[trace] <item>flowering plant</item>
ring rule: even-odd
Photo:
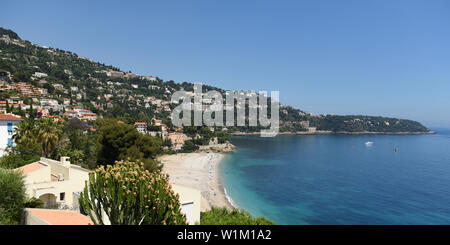
[[[89,182],[86,181],[84,190],[79,199],[80,210],[91,218],[95,224],[104,224],[105,213],[111,224],[136,225],[144,224],[173,225],[186,224],[186,216],[181,213],[179,195],[174,193],[168,180],[168,175],[158,172],[150,172],[144,168],[144,163],[139,161],[135,162],[129,161],[119,161],[112,165],[107,165],[106,169],[102,166],[89,174]]]

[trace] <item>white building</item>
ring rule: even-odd
[[[89,180],[89,170],[82,168],[77,165],[70,164],[68,157],[63,157],[58,161],[41,157],[40,161],[29,164],[21,167],[15,170],[22,172],[25,177],[26,194],[29,198],[34,197],[40,199],[44,204],[44,208],[54,208],[79,211],[78,199],[85,186],[85,182]],[[84,225],[92,223],[90,219],[75,212],[50,209],[26,209],[25,220],[25,224],[33,225],[58,224],[69,224]],[[178,194],[181,206],[181,211],[186,215],[188,223],[192,225],[200,223],[201,198],[201,194],[199,190],[184,186],[176,185],[172,184],[173,191]],[[108,217],[104,215],[103,220],[106,224],[110,224]]]
[[[35,77],[39,78],[43,78],[48,76],[48,74],[39,72],[36,72],[32,75]]]
[[[40,161],[29,164],[21,167],[15,170],[21,171],[25,178],[26,194],[29,198],[34,197],[43,201],[45,208],[52,208],[57,207],[61,209],[69,209],[78,210],[78,203],[79,193],[83,191],[85,186],[85,181],[89,181],[89,170],[83,168],[77,165],[70,164],[69,157],[61,157],[61,161],[58,161],[41,157]]]
[[[56,83],[52,85],[54,86],[53,87],[58,90],[64,90],[64,86],[62,84]]]
[[[135,122],[135,126],[138,132],[142,133],[146,133],[147,131],[147,126],[145,122]]]
[[[59,104],[57,100],[53,99],[41,99],[40,102],[42,106],[57,107],[58,107]]]
[[[42,99],[41,98],[40,103],[43,108],[52,108],[53,110],[60,111],[64,108],[63,107],[62,105],[59,105],[58,101],[54,99]]]
[[[127,73],[123,76],[126,78],[135,78],[139,77],[139,75],[135,73]]]
[[[16,123],[17,124],[24,120],[19,117],[12,114],[0,114],[0,156],[4,156],[6,148],[9,146],[13,146],[14,143],[12,137],[14,135],[14,131],[16,127]]]
[[[110,71],[106,71],[106,75],[109,77],[123,77],[124,75],[124,73],[119,71],[108,70]]]
[[[154,77],[150,76],[141,76],[141,78],[142,78],[149,81],[155,81],[158,80]]]

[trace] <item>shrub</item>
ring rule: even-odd
[[[204,212],[201,213],[201,220],[200,224],[203,225],[275,225],[274,222],[263,217],[259,217],[255,218],[253,217],[247,212],[243,210],[235,209],[230,210],[225,208],[212,207],[210,211]]]
[[[145,170],[144,163],[140,162],[121,161],[115,163],[115,166],[107,165],[106,169],[102,166],[90,173],[89,179],[79,200],[81,212],[87,215],[93,220],[95,224],[103,224],[102,209],[104,210],[111,224],[115,225],[120,224],[127,225],[150,224],[169,225],[186,224],[186,219],[185,215],[181,213],[179,198],[178,194],[174,193],[170,186],[167,175],[162,174],[158,171],[152,172]]]
[[[157,137],[153,137],[139,133],[134,126],[126,124],[120,124],[116,121],[111,119],[102,119],[97,122],[98,133],[97,146],[97,163],[100,165],[105,165],[112,164],[116,161],[130,158],[134,160],[140,159],[146,161],[149,172],[151,171],[162,168],[162,165],[155,161],[147,160],[148,159],[155,159],[161,149],[162,140]]]
[[[185,143],[182,148],[182,152],[191,152],[195,151],[199,149],[199,146],[195,145],[195,144],[192,140],[189,140],[185,141]]]
[[[26,147],[19,146],[15,146],[17,147],[7,149],[6,154],[1,157],[0,158],[0,168],[11,169],[17,168],[28,164],[34,162],[39,161],[40,157],[39,155],[36,155],[32,153],[27,152],[28,149],[24,148]]]
[[[0,224],[9,224],[7,225],[19,224],[22,212],[24,200],[25,200],[25,187],[23,178],[22,174],[16,171],[12,170],[8,170],[0,168]]]
[[[24,207],[27,208],[37,208],[42,207],[43,203],[44,204],[42,200],[41,200],[37,198],[33,197],[29,199],[27,199],[24,203]]]

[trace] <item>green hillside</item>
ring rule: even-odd
[[[35,88],[43,88],[49,93],[37,97],[53,98],[62,103],[64,99],[70,99],[72,105],[81,105],[100,116],[119,118],[127,123],[132,123],[136,121],[148,121],[154,117],[169,122],[170,111],[176,106],[167,104],[163,106],[148,102],[152,100],[169,101],[172,93],[179,90],[193,91],[193,83],[176,83],[172,81],[164,81],[160,78],[138,75],[128,72],[124,72],[115,67],[96,62],[71,52],[49,47],[43,47],[21,39],[15,32],[0,27],[0,78],[4,83],[3,88],[8,84],[23,82],[31,85]],[[280,111],[280,131],[285,132],[307,131],[313,129],[325,131],[340,132],[377,132],[384,133],[407,132],[430,132],[427,128],[418,122],[402,119],[366,116],[313,115],[288,106],[281,106]],[[36,103],[20,92],[2,89],[0,93],[0,100],[5,100],[13,96],[19,97],[30,103]],[[259,127],[228,127],[230,131],[252,132],[259,131]],[[202,85],[204,91],[213,90],[224,91],[215,87]],[[114,76],[114,71],[120,75]]]

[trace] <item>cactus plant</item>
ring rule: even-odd
[[[129,225],[152,224],[173,225],[186,224],[186,216],[181,213],[179,195],[174,193],[170,186],[167,175],[159,172],[150,172],[144,168],[144,163],[139,161],[135,162],[127,161],[119,161],[113,166],[108,164],[105,170],[104,165],[89,174],[89,181],[86,181],[85,188],[79,199],[80,211],[90,217],[95,224],[104,224],[103,214],[106,215],[112,225]]]

